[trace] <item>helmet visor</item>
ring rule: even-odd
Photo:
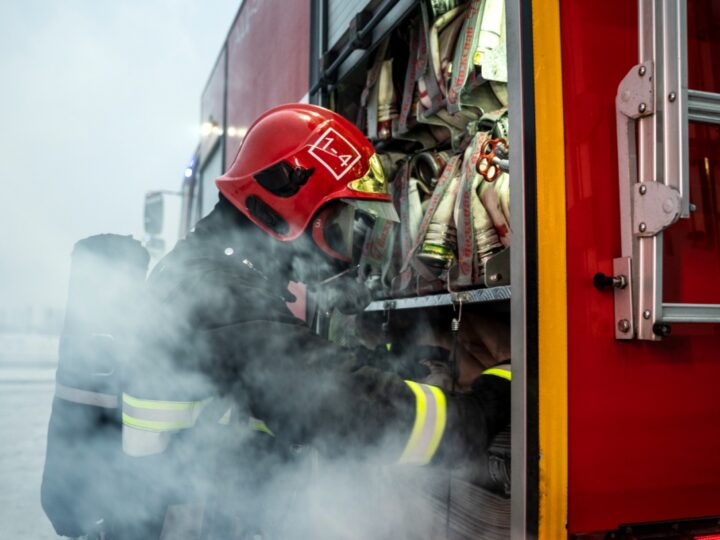
[[[348,188],[361,193],[389,195],[389,191],[383,168],[379,158],[376,153],[370,157],[368,170],[365,175],[348,183]]]

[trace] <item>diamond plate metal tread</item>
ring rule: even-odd
[[[455,305],[461,301],[465,304],[503,301],[511,299],[511,286],[499,286],[499,287],[475,289],[451,293],[437,294],[415,297],[388,299],[375,301],[369,304],[365,311],[376,311],[425,308]]]

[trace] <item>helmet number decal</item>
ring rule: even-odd
[[[359,151],[344,137],[333,128],[328,128],[310,147],[309,153],[329,171],[332,173],[336,180],[340,180],[361,158]]]

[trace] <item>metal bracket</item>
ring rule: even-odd
[[[613,276],[625,276],[625,287],[614,287],[615,338],[618,339],[629,340],[634,338],[633,298],[632,289],[632,270],[630,257],[620,257],[613,260]]]
[[[616,118],[618,153],[618,173],[619,177],[622,253],[623,257],[633,257],[633,235],[634,229],[632,219],[632,190],[638,181],[638,158],[636,139],[636,121],[640,118],[651,115],[655,110],[654,95],[654,74],[652,61],[646,61],[631,68],[620,83],[616,97]]]
[[[510,284],[510,248],[506,248],[490,257],[485,264],[484,281],[485,287],[496,287]]]
[[[631,119],[634,119],[653,114],[655,109],[654,90],[654,82],[653,61],[646,61],[631,68],[619,85],[616,100],[616,110]]]
[[[681,196],[678,190],[654,181],[634,184],[632,193],[633,213],[633,234],[642,237],[653,237],[677,221],[680,217],[681,205]]]

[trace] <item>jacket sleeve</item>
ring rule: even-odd
[[[484,451],[496,433],[506,427],[509,420],[509,377],[481,377],[476,386],[477,392],[462,396],[449,395],[437,387],[406,380],[397,375],[369,366],[356,350],[342,348],[315,335],[303,326],[263,321],[233,325],[212,330],[207,337],[213,345],[213,362],[235,372],[238,381],[236,398],[249,404],[254,416],[262,419],[276,435],[293,443],[311,443],[331,454],[360,452],[366,458],[370,452],[382,461],[422,465],[434,460],[457,459],[461,454]]]

